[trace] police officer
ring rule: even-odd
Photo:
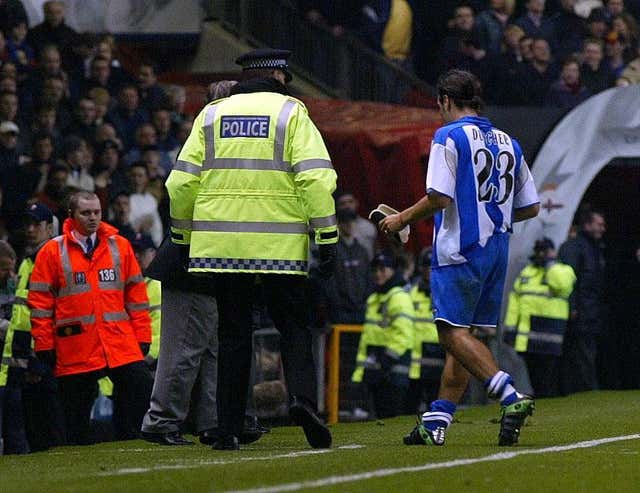
[[[409,291],[415,309],[414,330],[414,342],[410,372],[410,379],[405,406],[405,412],[409,414],[417,413],[423,401],[429,403],[437,398],[441,376],[444,365],[444,351],[439,342],[437,329],[433,319],[430,284],[432,248],[428,247],[421,252],[416,266],[420,275]]]
[[[378,418],[386,418],[395,416],[401,413],[409,381],[409,368],[411,360],[411,351],[414,345],[414,334],[413,321],[415,314],[411,298],[404,286],[405,282],[395,257],[390,252],[384,252],[375,256],[371,264],[376,285],[375,292],[368,297],[364,328],[360,339],[355,370],[352,376],[352,382],[364,382],[373,398],[375,413]]]
[[[518,276],[510,293],[505,323],[505,341],[514,345],[516,351],[522,354],[527,364],[531,383],[537,397],[550,397],[558,395],[559,358],[562,353],[563,340],[569,314],[569,297],[572,293],[576,277],[571,266],[555,261],[556,253],[553,242],[548,237],[535,241],[531,263],[524,268]]]
[[[13,422],[8,423],[12,437],[26,437],[22,452],[47,450],[50,446],[65,444],[64,422],[62,409],[57,393],[57,384],[51,372],[36,359],[32,349],[31,324],[31,311],[27,304],[27,298],[29,291],[29,283],[37,254],[46,241],[54,235],[54,216],[50,209],[43,204],[35,203],[27,207],[24,216],[24,226],[26,245],[28,254],[20,264],[16,292],[16,300],[13,307],[0,369],[0,386],[4,377],[19,410],[12,414]]]
[[[251,322],[254,282],[259,275],[264,286],[270,315],[281,334],[281,348],[288,389],[291,397],[290,414],[295,423],[302,426],[309,444],[315,448],[330,447],[332,435],[315,414],[315,375],[308,321],[307,284],[308,229],[313,230],[320,257],[319,272],[329,276],[335,263],[335,247],[338,237],[332,193],[335,189],[336,177],[323,141],[302,103],[289,95],[285,83],[291,80],[287,62],[290,52],[283,50],[255,50],[235,60],[243,67],[243,80],[232,88],[232,96],[214,101],[199,114],[166,185],[169,192],[173,242],[189,245],[189,272],[214,273],[219,286],[217,293],[219,315],[219,353],[217,401],[220,438],[212,445],[216,449],[237,449],[245,412],[252,345]]]

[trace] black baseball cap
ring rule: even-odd
[[[49,224],[53,223],[53,214],[51,210],[45,205],[40,203],[34,203],[27,207],[25,214],[25,218],[29,220],[33,220],[39,223],[40,222],[45,221]]]

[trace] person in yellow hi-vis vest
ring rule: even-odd
[[[360,339],[356,362],[356,368],[352,376],[352,382],[364,382],[371,395],[376,416],[381,419],[396,416],[402,413],[406,393],[409,382],[409,368],[411,361],[411,353],[414,343],[414,320],[415,312],[410,295],[404,288],[405,281],[398,267],[396,258],[389,252],[384,252],[375,256],[371,264],[374,274],[376,287],[375,292],[368,297],[364,327]]]
[[[515,350],[523,356],[527,365],[532,386],[537,397],[549,397],[559,395],[559,358],[562,353],[563,339],[569,315],[569,297],[573,290],[576,277],[571,266],[555,261],[556,253],[553,242],[546,237],[535,242],[531,263],[520,272],[510,293],[504,329],[506,342],[514,345]]]
[[[441,376],[445,360],[445,353],[439,342],[437,329],[433,319],[430,284],[430,270],[432,255],[432,247],[427,247],[421,252],[416,266],[420,275],[409,291],[415,309],[414,330],[414,344],[411,363],[409,388],[405,402],[405,412],[412,415],[423,411],[427,408],[422,403],[429,403],[437,398]]]
[[[155,371],[159,352],[161,323],[161,284],[160,282],[145,275],[144,279],[147,289],[147,293],[149,300],[149,312],[151,319],[152,340],[149,352],[144,358],[151,370]],[[156,248],[152,238],[148,235],[139,233],[131,241],[134,252],[143,274],[156,256]]]
[[[287,63],[290,51],[262,49],[244,55],[235,61],[243,67],[243,80],[231,89],[231,96],[210,102],[196,118],[191,132],[166,183],[170,199],[171,233],[173,243],[188,246],[189,272],[210,273],[219,285],[216,295],[219,313],[219,349],[217,401],[219,438],[212,444],[215,450],[235,450],[239,448],[238,438],[243,428],[252,349],[251,321],[254,285],[258,275],[265,288],[269,313],[281,335],[281,350],[290,399],[290,415],[295,423],[302,426],[309,444],[315,448],[325,448],[331,445],[331,433],[315,414],[316,382],[308,320],[307,277],[310,228],[319,249],[319,276],[330,276],[335,263],[338,236],[333,198],[337,177],[322,139],[302,102],[290,96],[285,85],[291,78]]]
[[[57,384],[48,366],[42,364],[33,353],[33,342],[31,334],[31,321],[32,311],[27,304],[30,280],[36,257],[40,249],[54,234],[54,216],[50,209],[42,204],[36,203],[28,206],[24,213],[24,228],[26,244],[26,255],[19,266],[15,301],[13,305],[0,367],[0,387],[6,383],[7,393],[5,409],[9,403],[13,410],[8,409],[4,419],[8,436],[5,449],[5,453],[25,453],[45,450],[53,446],[64,445],[66,441],[63,412],[59,398]]]

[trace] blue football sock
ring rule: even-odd
[[[432,432],[439,427],[447,428],[451,424],[456,408],[456,404],[447,400],[442,399],[431,402],[430,411],[424,413],[422,418],[423,426]]]
[[[519,395],[513,385],[513,379],[509,374],[503,371],[499,371],[493,376],[485,381],[484,385],[487,390],[487,393],[490,398],[500,400],[501,405],[506,406],[511,404],[518,399]]]

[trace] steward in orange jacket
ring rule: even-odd
[[[151,323],[146,287],[138,264],[129,241],[118,235],[115,228],[101,221],[101,208],[97,195],[87,192],[79,192],[70,197],[70,218],[64,222],[62,235],[47,242],[38,253],[29,285],[28,303],[31,309],[32,332],[37,356],[52,368],[59,383],[67,421],[72,423],[69,431],[71,443],[89,443],[89,415],[96,393],[96,381],[107,374],[112,380],[117,394],[119,386],[125,424],[120,438],[130,438],[136,435],[149,401],[152,380],[142,361],[151,344]]]
[[[40,251],[31,277],[28,301],[32,311],[32,329],[36,352],[55,349],[56,353],[55,376],[61,376],[87,372],[108,367],[112,368],[143,359],[140,343],[151,344],[151,321],[145,283],[129,241],[117,234],[118,230],[106,223],[101,223],[97,231],[97,244],[90,259],[84,252],[82,247],[72,235],[73,219],[67,219],[63,226],[63,234],[49,241]]]

